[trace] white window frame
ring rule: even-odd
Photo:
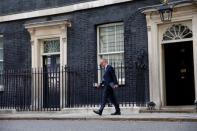
[[[117,23],[113,23],[101,25],[97,26],[97,61],[98,65],[99,65],[101,59],[101,55],[106,55],[119,54],[123,54],[124,56],[125,51],[107,52],[109,53],[100,53],[100,28],[104,27],[108,27],[112,26],[121,25],[124,27],[124,23],[123,22],[119,22]],[[102,82],[101,81],[101,70],[99,66],[98,66],[98,83]],[[120,78],[118,79],[119,85],[124,85],[125,83],[125,76],[124,78]],[[123,30],[124,32],[124,29]],[[115,38],[116,40],[116,37]]]

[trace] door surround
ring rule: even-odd
[[[43,54],[44,56],[43,49],[43,41],[47,40],[48,39],[58,39],[60,44],[60,52],[58,53],[60,56],[60,67],[65,67],[63,66],[67,65],[67,31],[68,27],[71,27],[71,23],[69,21],[65,20],[51,20],[53,21],[37,22],[25,24],[25,28],[27,29],[30,34],[31,40],[32,65],[33,70],[34,69],[38,69],[43,67]],[[34,108],[33,106],[38,107],[42,107],[43,102],[42,102],[43,98],[43,95],[40,93],[43,92],[43,86],[41,85],[34,85],[33,82],[32,83],[32,108]],[[60,92],[64,92],[62,93],[60,93],[60,107],[65,107],[65,101],[66,100],[61,98],[66,98],[66,91],[65,82],[62,77],[60,77],[60,81],[62,81],[60,87]],[[36,81],[43,79],[43,75],[39,75],[35,78],[37,79],[32,78],[32,81]],[[38,97],[42,98],[42,99],[35,99]],[[61,104],[63,104],[64,102],[64,105]]]
[[[163,23],[160,19],[159,13],[155,10],[146,10],[143,12],[146,16],[147,25],[148,33],[148,47],[149,67],[149,75],[150,101],[152,101],[156,103],[156,108],[160,109],[166,105],[165,97],[165,93],[164,89],[165,85],[163,65],[163,52],[162,45],[164,44],[183,41],[193,41],[193,48],[194,68],[195,89],[195,98],[197,101],[197,23],[197,13],[197,9],[195,4],[188,4],[184,5],[180,5],[176,7],[175,8],[173,12],[173,17],[171,22]],[[180,40],[171,40],[167,42],[163,42],[162,40],[164,32],[166,29],[173,25],[174,24],[182,24],[187,26],[192,30],[193,36],[192,38],[188,38]]]
[[[44,40],[51,39],[59,39],[60,41],[60,66],[65,66],[67,63],[67,28],[71,26],[71,23],[66,20],[52,20],[54,21],[38,22],[26,24],[25,23],[25,28],[27,29],[30,34],[31,38],[32,54],[32,68],[35,68],[42,67],[42,45]]]

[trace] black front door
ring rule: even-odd
[[[194,103],[195,98],[194,77],[193,56],[193,46],[192,42],[182,42],[180,43],[176,43],[168,44],[164,45],[165,57],[165,65],[166,93],[166,101],[168,106],[187,105],[193,105]]]
[[[59,62],[60,60],[60,56],[58,55],[52,55],[50,56],[43,56],[43,66],[44,70],[43,71],[44,75],[43,90],[43,103],[45,108],[55,108],[59,107],[60,103],[60,77],[59,70],[60,66]]]

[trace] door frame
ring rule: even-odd
[[[71,23],[67,20],[62,19],[60,20],[56,20],[41,22],[37,22],[25,24],[25,28],[27,29],[30,34],[31,38],[32,62],[32,68],[38,68],[38,69],[43,67],[42,48],[43,40],[50,39],[58,38],[60,41],[60,66],[62,67],[67,65],[67,33],[68,27],[71,27]],[[34,91],[36,90],[36,85],[32,84],[32,108],[38,107],[42,107],[44,106],[40,104],[44,103],[35,98],[37,97],[42,97],[42,95],[38,92]],[[63,109],[66,105],[66,101],[67,97],[65,92],[67,90],[65,83],[67,80],[62,81],[64,80],[61,77],[60,79],[61,83],[65,86],[60,86],[60,107],[63,107]],[[36,78],[38,79],[42,79],[42,77],[40,76]],[[42,88],[38,90],[40,90],[41,93],[43,90],[43,88]],[[37,81],[34,79],[32,79],[32,81]],[[39,100],[43,100],[43,97],[42,99]],[[66,99],[61,99],[64,98]]]
[[[165,95],[164,88],[165,86],[164,81],[163,62],[163,51],[162,44],[168,44],[166,43],[162,43],[162,39],[161,39],[163,36],[161,26],[164,25],[171,25],[175,23],[189,22],[191,29],[193,33],[193,38],[191,39],[193,42],[194,72],[195,86],[195,98],[197,101],[197,24],[194,23],[197,23],[197,10],[195,5],[193,4],[186,4],[188,5],[184,5],[178,6],[174,8],[172,20],[169,22],[162,22],[160,18],[160,16],[157,10],[147,10],[143,12],[146,16],[148,35],[148,48],[149,68],[149,85],[150,101],[152,101],[156,103],[156,109],[160,109],[165,106]],[[168,42],[172,43],[172,40]]]
[[[160,97],[161,103],[160,107],[168,106],[167,105],[167,100],[166,91],[166,87],[165,70],[165,62],[164,45],[167,44],[172,44],[184,42],[191,41],[193,44],[193,38],[189,38],[183,39],[173,40],[163,41],[163,35],[169,27],[170,28],[172,25],[177,24],[182,24],[188,27],[189,27],[190,30],[192,30],[192,21],[188,20],[184,21],[172,22],[171,23],[159,24],[158,27],[159,37],[158,35],[159,48],[158,53],[159,53],[158,57],[159,55],[159,65],[160,81]],[[194,57],[194,49],[193,50],[193,59]],[[194,47],[194,45],[192,46]],[[194,60],[193,61],[194,63]],[[194,77],[195,79],[195,76]]]

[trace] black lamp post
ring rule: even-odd
[[[166,22],[171,21],[173,9],[173,6],[168,4],[169,3],[164,3],[166,4],[162,4],[158,9],[160,15],[161,21]]]

